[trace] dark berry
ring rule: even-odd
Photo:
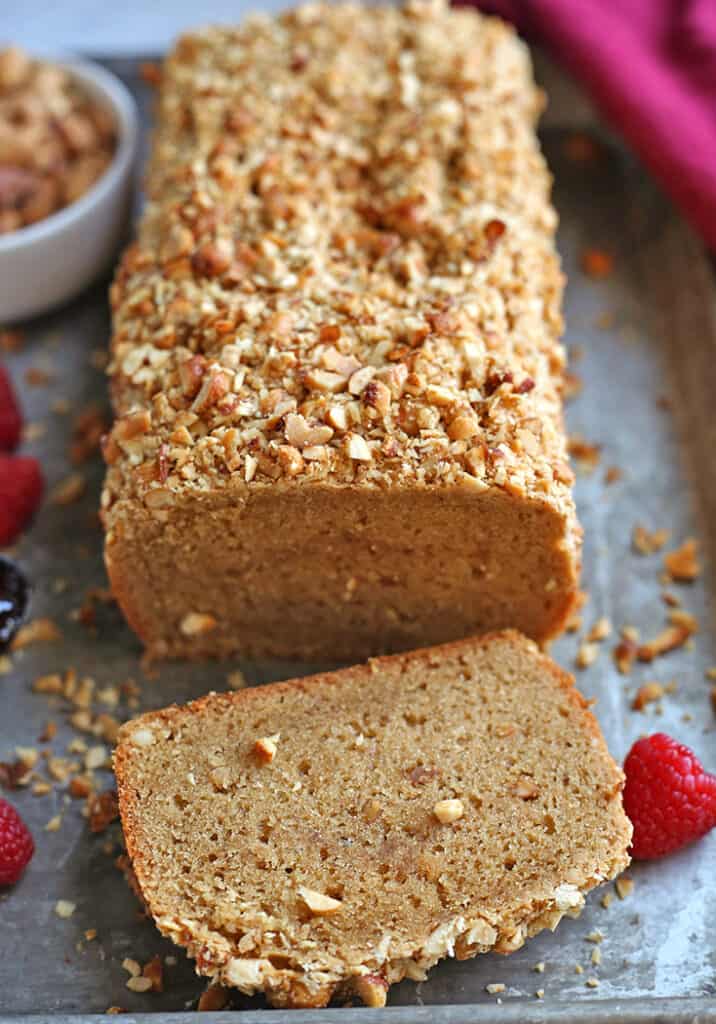
[[[16,564],[4,556],[0,556],[0,649],[9,644],[22,621],[26,611],[29,593],[29,587],[25,576]]]

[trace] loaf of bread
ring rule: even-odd
[[[250,655],[350,659],[463,637],[480,630],[514,626],[542,643],[563,629],[578,585],[579,544],[562,419],[561,275],[552,239],[556,220],[549,198],[550,180],[533,131],[540,104],[526,49],[508,26],[470,11],[411,1],[405,8],[310,4],[274,19],[254,17],[241,28],[210,29],[182,38],[164,66],[146,205],[136,244],[124,256],[112,290],[113,334],[110,373],[117,420],[104,448],[108,467],[103,503],[107,564],[114,592],[131,625],[155,656]]]
[[[596,721],[572,681],[523,636],[508,632],[382,659],[333,673],[203,698],[191,705],[148,713],[122,727],[114,761],[127,848],[142,895],[160,930],[195,957],[198,972],[248,993],[263,991],[274,1005],[319,1006],[335,996],[357,995],[372,1006],[384,1004],[387,987],[405,977],[418,980],[443,956],[467,958],[484,951],[512,952],[535,933],[581,911],[584,893],[627,866],[631,828],[621,804],[622,774],[610,757]]]

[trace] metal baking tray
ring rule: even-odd
[[[634,624],[646,638],[659,632],[667,611],[660,599],[660,555],[640,556],[630,546],[634,523],[670,528],[674,545],[693,533],[700,538],[705,570],[698,581],[675,589],[702,623],[694,644],[620,677],[609,654],[615,638],[606,641],[598,661],[577,676],[582,692],[597,699],[596,710],[615,758],[621,759],[639,733],[664,729],[696,748],[709,768],[716,769],[716,742],[706,669],[716,663],[716,636],[713,630],[713,555],[716,539],[716,294],[712,270],[704,251],[635,161],[601,127],[571,84],[543,60],[538,67],[552,101],[542,128],[544,147],[555,176],[555,199],[561,218],[559,244],[568,278],[566,343],[582,358],[573,366],[586,386],[567,408],[569,431],[601,446],[601,464],[589,475],[579,475],[576,492],[585,538],[584,584],[591,597],[584,611],[585,627],[604,614],[616,625]],[[604,909],[596,892],[578,921],[564,920],[555,934],[543,933],[513,955],[443,962],[423,984],[403,983],[392,991],[385,1011],[339,1008],[299,1013],[305,1022],[368,1019],[396,1024],[542,1021],[547,1018],[588,1022],[716,1022],[716,835],[664,861],[633,866],[634,892]],[[74,1024],[119,1005],[137,1022],[162,1024],[193,1008],[204,986],[190,963],[143,918],[106,845],[119,837],[118,824],[99,836],[90,835],[78,801],[69,801],[59,785],[49,797],[23,790],[10,794],[35,832],[38,850],[23,882],[0,899],[0,1023],[30,1014],[49,1024]],[[103,469],[98,455],[78,468],[86,480],[86,493],[75,504],[46,506],[15,552],[34,583],[31,617],[51,616],[63,629],[61,642],[34,645],[15,655],[10,673],[0,676],[3,716],[0,731],[0,759],[6,759],[15,745],[33,746],[49,717],[60,726],[52,750],[61,755],[74,734],[67,724],[67,705],[31,691],[35,677],[73,667],[101,688],[133,678],[142,686],[142,707],[156,707],[226,687],[226,674],[237,664],[168,665],[153,678],[143,675],[138,644],[113,606],[97,604],[95,625],[75,621],[88,588],[106,586],[96,511]],[[27,326],[25,348],[5,358],[21,388],[31,435],[23,450],[41,457],[51,488],[74,470],[67,459],[74,413],[92,402],[106,409],[106,386],[99,367],[109,333],[105,282],[67,308]],[[144,963],[156,953],[177,959],[166,966],[164,993],[134,994],[126,988],[125,956]],[[630,709],[630,695],[641,682],[677,680],[678,690],[642,714]],[[585,247],[607,248],[614,256],[614,271],[602,281],[589,280],[578,268]],[[259,1001],[238,996],[239,1020],[286,1022],[294,1011],[269,1011]],[[253,684],[317,668],[280,664],[239,665]],[[141,83],[138,61],[108,62],[131,86],[148,121],[149,89]],[[598,157],[584,164],[574,160],[574,130],[598,140]],[[573,667],[578,638],[568,634],[553,650],[563,665]],[[52,376],[47,386],[31,388],[22,383],[29,368],[44,369]],[[587,933],[602,930],[601,965],[593,966]],[[54,911],[60,898],[77,904],[73,916],[62,920]],[[622,469],[620,481],[604,483],[608,466]],[[62,815],[59,831],[44,831],[48,820]],[[52,411],[59,398],[71,406],[69,415]],[[505,984],[500,996],[486,992],[489,983]],[[84,939],[86,929],[97,929],[95,941]]]

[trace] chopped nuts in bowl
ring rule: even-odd
[[[0,322],[8,322],[39,314],[73,297],[110,266],[128,225],[134,157],[137,137],[137,118],[134,102],[123,84],[107,70],[86,61],[44,62],[12,47],[0,51]]]

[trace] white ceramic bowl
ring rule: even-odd
[[[0,324],[5,324],[45,312],[73,298],[101,274],[108,270],[129,225],[133,169],[138,133],[138,118],[133,97],[118,78],[97,64],[76,60],[55,62],[67,69],[90,96],[110,109],[116,121],[117,148],[108,168],[86,193],[69,206],[30,226],[0,236]]]

